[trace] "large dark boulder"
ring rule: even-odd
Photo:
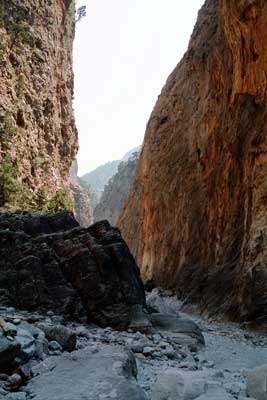
[[[97,223],[87,229],[79,227],[71,213],[63,213],[53,216],[44,214],[22,213],[0,213],[0,304],[27,310],[37,310],[44,311],[49,309],[64,314],[66,318],[73,319],[85,316],[101,326],[126,327],[129,323],[132,307],[137,304],[145,305],[145,296],[137,265],[126,244],[123,240],[118,229],[111,227],[107,221]]]

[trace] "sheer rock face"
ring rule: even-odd
[[[144,146],[138,167],[134,186],[119,224],[125,238],[138,261],[144,278],[153,280],[158,285],[177,288],[178,293],[201,303],[204,309],[209,307],[239,319],[266,319],[267,287],[267,155],[267,49],[266,45],[267,23],[267,4],[265,0],[207,0],[200,13],[186,54],[169,78],[161,94],[148,123]]]
[[[126,161],[121,162],[118,167],[118,172],[111,178],[106,186],[98,204],[96,206],[94,210],[94,220],[97,221],[105,219],[109,221],[112,225],[116,225],[119,217],[123,209],[133,182],[135,171],[139,156],[139,152],[136,152]]]
[[[56,214],[52,216],[42,213],[0,213],[0,304],[30,311],[41,311],[52,310],[59,313],[70,319],[77,319],[85,317],[101,326],[112,326],[119,329],[127,327],[132,317],[132,312],[136,306],[145,306],[145,295],[138,268],[128,248],[117,229],[111,227],[107,221],[100,222],[91,226],[87,229],[81,228],[70,213]]]
[[[93,223],[93,210],[91,205],[90,196],[90,187],[85,184],[77,175],[78,171],[78,165],[76,159],[72,166],[70,176],[70,187],[72,195],[74,206],[74,213],[75,217],[79,223],[83,227],[87,227]]]
[[[0,0],[0,163],[11,162],[14,167],[16,177],[21,185],[30,192],[32,196],[40,191],[45,191],[48,197],[52,196],[61,188],[68,185],[69,169],[77,151],[77,136],[72,107],[73,85],[72,56],[72,47],[74,35],[74,0],[31,1],[27,0]],[[5,206],[5,202],[2,198],[2,202],[1,206]]]

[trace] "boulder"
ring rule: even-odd
[[[188,371],[183,371],[170,368],[168,370],[162,371],[157,375],[157,379],[152,388],[151,400],[156,400],[227,400],[233,400],[233,397],[231,396],[221,387],[219,382],[215,382],[215,385],[211,385],[209,379],[209,373],[205,371],[198,371],[194,372]]]
[[[61,356],[57,357],[51,357],[41,364],[34,368],[35,377],[29,383],[27,387],[27,392],[36,400],[85,400],[107,399],[126,400],[148,400],[142,389],[137,385],[136,378],[137,371],[134,357],[132,353],[124,350],[120,347],[108,346],[104,346],[97,352],[93,351],[90,347],[71,353],[65,353]]]
[[[12,365],[16,357],[19,355],[21,347],[17,340],[9,339],[5,336],[2,330],[0,328],[0,371],[8,371],[11,366],[12,368]]]
[[[41,329],[44,333],[46,337],[49,341],[57,342],[62,348],[62,349],[66,351],[71,352],[75,349],[76,345],[77,338],[76,337],[76,333],[70,329],[64,326],[60,325],[51,325],[43,323],[38,323],[37,325],[39,329]]]
[[[154,329],[160,332],[168,332],[172,337],[177,338],[177,342],[178,344],[180,339],[181,344],[188,344],[192,344],[195,342],[201,345],[205,345],[205,341],[202,333],[200,329],[196,323],[188,318],[180,317],[176,315],[170,314],[152,313],[150,316],[150,320]],[[194,339],[193,342],[190,339],[188,342],[188,338]]]
[[[234,400],[234,398],[226,392],[223,388],[217,387],[218,388],[213,388],[209,390],[204,394],[196,398],[196,400]],[[251,400],[253,400],[252,398]]]
[[[169,369],[160,372],[157,377],[157,380],[152,389],[152,396],[151,396],[153,400],[191,400],[195,399],[205,393],[207,388],[206,381],[200,374],[192,372],[186,372],[178,371],[174,369]]]
[[[254,369],[248,374],[247,381],[247,395],[256,399],[257,400],[267,400],[267,364],[261,366]]]
[[[179,305],[178,301],[176,297],[171,295],[168,291],[164,291],[158,288],[153,288],[151,292],[147,293],[146,301],[148,306],[150,310],[164,314],[174,314],[179,315]]]
[[[86,229],[79,227],[71,213],[62,213],[53,216],[41,213],[0,213],[0,304],[31,311],[44,311],[51,310],[59,314],[63,314],[66,319],[80,319],[85,317],[103,327],[112,326],[119,329],[124,329],[129,324],[132,307],[138,305],[145,307],[145,295],[138,268],[132,255],[117,229],[110,226],[107,221],[97,223]]]
[[[21,347],[19,355],[19,357],[22,363],[26,363],[28,361],[32,358],[37,358],[37,349],[35,343],[35,339],[29,331],[19,328],[17,331],[16,339],[20,345]]]
[[[151,332],[152,328],[152,324],[149,317],[151,317],[146,313],[145,313],[143,308],[141,305],[137,305],[132,307],[130,315],[130,322],[128,328],[134,331],[137,331],[147,333]]]

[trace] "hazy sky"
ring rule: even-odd
[[[79,136],[80,148],[78,156],[79,168],[79,175],[89,171],[110,160],[119,159],[130,149],[142,143],[145,131],[146,124],[157,98],[168,76],[177,64],[186,50],[198,11],[205,0],[77,0],[77,5],[87,5],[87,16],[77,26],[74,50],[75,98],[74,105]]]

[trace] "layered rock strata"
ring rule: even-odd
[[[267,51],[266,44],[267,22],[267,3],[263,0],[207,0],[201,10],[189,44],[188,51],[168,79],[149,120],[143,149],[138,167],[134,186],[119,224],[125,238],[138,261],[144,278],[153,280],[155,284],[177,289],[178,294],[201,304],[204,309],[211,308],[216,312],[222,312],[236,319],[266,321],[267,297],[266,271],[267,247],[266,243],[267,227],[266,201],[267,185],[266,131],[267,121]]]
[[[138,305],[142,308],[145,304],[145,295],[138,268],[131,254],[117,229],[111,227],[107,221],[101,222],[91,226],[87,229],[81,228],[70,213],[64,213],[51,216],[45,214],[15,213],[0,213],[0,304],[11,306],[24,310],[38,311],[52,310],[70,319],[80,319],[85,317],[101,326],[111,326],[121,329],[128,325],[132,316],[132,308]]]
[[[74,0],[33,1],[27,0],[14,0],[6,1],[0,0],[0,207],[20,209],[45,209],[47,203],[56,193],[68,188],[69,171],[77,150],[77,135],[72,107],[73,87],[72,54],[72,47],[74,35],[74,23],[75,7]]]

